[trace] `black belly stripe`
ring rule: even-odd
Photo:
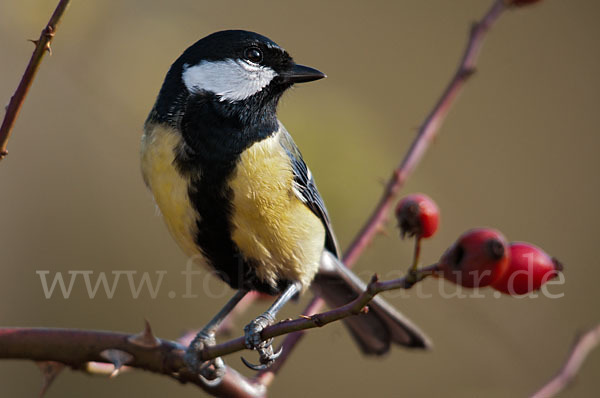
[[[266,287],[261,286],[255,275],[253,267],[244,259],[236,245],[231,238],[231,226],[229,221],[231,210],[230,192],[224,188],[222,183],[211,174],[204,172],[201,179],[192,180],[189,193],[190,199],[201,218],[197,222],[197,233],[195,241],[210,264],[215,270],[220,278],[235,289],[245,288],[264,291]]]
[[[200,97],[188,99],[187,108],[179,126],[186,144],[177,151],[175,162],[180,172],[189,175],[191,179],[188,195],[200,218],[197,222],[197,233],[195,241],[206,259],[221,279],[235,289],[245,288],[275,295],[283,290],[290,282],[285,280],[278,281],[275,287],[259,280],[255,272],[258,262],[252,259],[245,259],[232,238],[232,193],[226,184],[234,170],[241,153],[252,144],[270,136],[277,131],[278,123],[273,112],[273,118],[263,118],[264,123],[258,125],[245,123],[246,121],[221,115],[216,111],[214,99]]]

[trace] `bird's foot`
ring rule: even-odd
[[[249,362],[244,358],[241,358],[244,364],[251,369],[256,370],[262,370],[267,368],[282,354],[282,348],[276,353],[274,353],[272,345],[274,339],[262,340],[261,333],[265,328],[273,324],[275,321],[274,317],[268,313],[264,313],[251,322],[244,328],[245,336],[245,344],[247,348],[258,351],[260,364],[256,365]]]
[[[207,333],[200,331],[196,336],[187,349],[184,358],[185,363],[192,372],[199,375],[208,385],[215,385],[219,383],[225,374],[226,368],[223,360],[219,357],[206,361],[200,361],[200,355],[205,346],[211,346],[216,344],[214,333]]]

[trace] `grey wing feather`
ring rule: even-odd
[[[327,211],[310,172],[304,161],[300,152],[284,127],[280,123],[280,143],[290,158],[294,175],[294,193],[315,214],[320,218],[326,229],[326,235],[325,250],[321,259],[320,270],[316,276],[312,288],[333,308],[341,306],[355,299],[367,287],[361,280],[340,262],[340,254]],[[381,297],[377,296],[369,303],[370,311],[366,314],[344,319],[344,323],[347,327],[363,352],[372,355],[382,355],[388,351],[392,343],[409,347],[427,349],[432,345],[426,335],[415,325],[394,308]]]
[[[294,175],[294,192],[299,199],[316,215],[320,218],[326,229],[326,237],[325,248],[340,258],[340,253],[326,208],[322,198],[318,191],[314,180],[310,171],[305,163],[299,150],[287,130],[280,123],[280,143],[290,158]]]

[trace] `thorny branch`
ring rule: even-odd
[[[75,370],[94,373],[94,362],[113,363],[116,369],[123,367],[133,367],[169,376],[182,383],[193,383],[212,395],[217,396],[260,397],[264,395],[264,387],[252,384],[230,367],[220,385],[210,386],[202,382],[200,378],[188,370],[183,360],[185,347],[175,342],[155,338],[148,327],[139,335],[102,331],[88,331],[68,329],[21,328],[0,328],[0,358],[9,359],[27,359],[45,363],[56,362],[66,365]]]
[[[578,338],[575,342],[564,364],[557,374],[540,389],[532,395],[532,398],[547,398],[555,396],[572,382],[589,353],[600,344],[600,324],[599,324]]]
[[[63,329],[23,328],[0,328],[0,359],[28,359],[44,362],[55,362],[67,365],[76,370],[93,372],[90,362],[112,363],[115,367],[111,375],[116,375],[124,366],[147,370],[169,376],[183,383],[190,382],[199,386],[214,396],[262,397],[266,390],[266,386],[248,380],[231,368],[227,369],[226,376],[218,384],[210,385],[202,382],[198,375],[191,373],[184,362],[185,346],[178,343],[155,338],[147,322],[145,330],[137,335],[112,332]],[[384,291],[409,288],[435,271],[435,264],[399,279],[381,282],[374,276],[363,293],[350,303],[335,309],[308,317],[283,321],[266,328],[262,333],[264,340],[297,331],[320,327],[350,316],[358,316],[368,310],[367,304],[378,294]],[[201,354],[202,360],[207,360],[246,349],[243,336],[215,346],[205,348]]]
[[[0,128],[0,161],[8,154],[7,149],[8,140],[18,115],[46,52],[51,53],[51,49],[50,45],[55,35],[59,23],[71,0],[60,0],[55,10],[46,26],[42,31],[38,40],[30,40],[35,44],[35,48],[19,84],[6,109],[6,113]]]
[[[355,299],[345,305],[329,311],[309,316],[304,315],[297,319],[293,320],[285,320],[264,329],[261,334],[263,340],[273,338],[291,333],[324,326],[328,324],[345,318],[354,315],[358,315],[364,311],[369,311],[365,308],[374,296],[384,291],[410,288],[417,282],[421,280],[435,272],[437,266],[433,265],[419,270],[414,274],[410,274],[404,277],[393,280],[383,282],[379,282],[376,275],[372,278],[365,291]],[[201,352],[201,360],[205,361],[246,349],[243,336],[230,341],[212,346],[208,346]]]

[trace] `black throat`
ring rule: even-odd
[[[277,105],[282,94],[290,86],[279,83],[276,79],[257,93],[243,100],[234,102],[222,101],[216,94],[208,92],[190,93],[181,79],[183,68],[178,61],[169,70],[154,107],[149,117],[152,122],[165,123],[181,133],[185,143],[178,156],[177,162],[182,171],[193,171],[197,166],[206,171],[206,168],[231,166],[243,151],[254,143],[262,140],[278,131],[278,122],[276,114]]]
[[[179,128],[188,149],[186,155],[188,162],[182,159],[182,166],[193,167],[199,165],[204,171],[208,168],[233,166],[241,153],[251,145],[264,139],[275,133],[279,129],[276,114],[277,99],[268,98],[261,92],[243,101],[231,103],[221,101],[213,94],[191,95],[185,103],[185,109],[180,119]]]

